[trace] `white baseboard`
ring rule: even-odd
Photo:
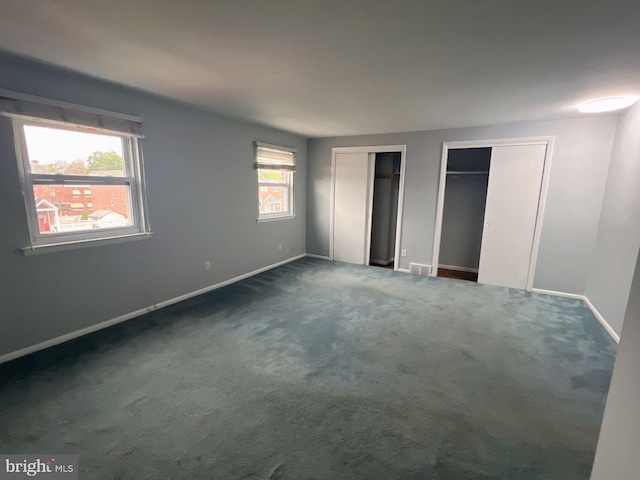
[[[532,292],[536,293],[549,295],[562,297],[581,300],[585,300],[584,295],[556,291],[532,288]]]
[[[31,346],[0,356],[0,364],[10,361],[15,359],[71,340],[103,329],[148,313],[203,294],[228,285],[307,256],[313,258],[329,260],[329,257],[312,254],[302,254],[261,268],[195,291],[146,307],[82,329],[77,330]],[[531,290],[535,293],[551,295],[581,300],[585,303],[615,342],[619,343],[619,336],[590,301],[583,295],[539,289],[535,288]],[[396,271],[403,273],[411,273],[408,269],[397,268]]]
[[[0,364],[10,361],[15,359],[71,340],[103,329],[165,307],[209,292],[228,285],[307,256],[306,254],[302,254],[238,276],[198,290],[128,313],[100,323],[62,335],[46,341],[0,356]]]
[[[331,260],[329,256],[325,256],[314,254],[307,253],[306,255],[307,257],[319,259],[324,260]]]
[[[594,315],[596,317],[616,343],[619,343],[620,339],[619,335],[615,331],[591,302],[585,295],[584,300],[586,304],[590,309]]]
[[[577,294],[532,288],[532,292],[537,293],[557,296],[580,300],[582,300],[592,312],[596,318],[615,342],[619,344],[620,337],[586,296]]]
[[[442,268],[446,269],[459,271],[463,272],[478,273],[478,268],[474,268],[457,266],[440,264],[439,263],[438,268]]]

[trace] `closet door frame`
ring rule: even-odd
[[[365,153],[372,154],[379,153],[400,152],[401,156],[397,214],[395,240],[394,271],[400,270],[401,238],[403,214],[404,202],[404,191],[406,160],[406,144],[404,145],[355,146],[353,147],[332,147],[331,177],[329,234],[330,252],[329,259],[334,261],[334,232],[335,210],[335,191],[336,169],[336,154],[341,153]],[[373,193],[374,171],[369,171],[369,211],[365,213],[371,216],[371,208],[373,200]],[[363,252],[363,258],[368,258],[370,248],[371,232],[371,217],[367,219],[368,225],[368,229],[367,233],[368,237],[366,252]]]
[[[512,138],[471,141],[463,141],[443,142],[441,163],[434,237],[431,276],[437,276],[439,261],[446,185],[446,175],[449,150],[454,149],[481,148],[507,146],[546,145],[546,149],[540,195],[537,212],[532,251],[529,267],[526,291],[532,291],[534,280],[546,201],[555,136],[542,136],[538,137]]]

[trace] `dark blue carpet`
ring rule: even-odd
[[[191,300],[4,365],[0,367],[0,453],[79,453],[81,479],[230,479],[327,480],[343,479],[470,480],[505,479],[588,480],[615,355],[615,346],[588,309],[579,301],[447,279],[416,277],[376,268],[303,259]]]

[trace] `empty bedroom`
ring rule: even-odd
[[[271,2],[7,0],[0,19],[0,478],[84,479],[447,480],[632,480],[640,470],[638,414],[640,351],[640,73],[640,4],[631,1],[565,0]]]

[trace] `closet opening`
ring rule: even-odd
[[[488,185],[492,147],[484,148],[465,148],[448,150],[439,262],[436,276],[477,282],[480,260]]]
[[[375,153],[372,214],[371,212],[371,231],[369,265],[392,269],[394,269],[396,234],[400,180],[401,152]]]

